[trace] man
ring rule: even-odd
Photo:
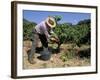
[[[49,16],[48,18],[47,16],[47,19],[43,21],[39,24],[36,25],[32,32],[33,32],[33,38],[31,50],[29,54],[28,55],[28,59],[31,64],[34,64],[35,62],[34,58],[35,60],[34,56],[37,42],[37,37],[38,35],[41,42],[43,47],[43,52],[42,50],[41,56],[38,57],[43,60],[47,60],[50,59],[50,53],[48,49],[48,43],[51,37],[52,36],[50,35],[55,33],[51,30],[56,26],[56,21],[54,17]],[[55,38],[56,39],[57,39],[56,35]]]

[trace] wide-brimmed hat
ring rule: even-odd
[[[48,18],[47,16],[46,22],[48,25],[49,26],[52,28],[54,28],[56,25],[56,21],[54,17],[49,16]]]

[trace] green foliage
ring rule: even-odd
[[[89,32],[89,27],[85,24],[81,25],[78,25],[74,26],[72,35],[73,39],[73,43],[74,42],[80,47],[81,42],[82,43],[86,43],[85,39],[88,34],[90,31]],[[90,38],[88,35],[87,40]],[[74,34],[73,35],[73,33],[74,33]]]
[[[60,57],[60,59],[64,62],[68,60],[67,55],[67,53],[62,53]]]
[[[34,23],[30,22],[25,19],[23,19],[23,39],[26,40],[31,40],[32,38],[32,29],[35,27],[36,23]]]
[[[58,15],[54,16],[54,17],[56,21],[59,21],[63,18],[60,16],[56,16]]]
[[[58,48],[60,48],[60,45],[64,43],[70,42],[75,44],[80,47],[82,43],[83,44],[90,44],[91,40],[91,34],[90,21],[91,23],[90,19],[88,19],[86,20],[81,21],[78,23],[79,24],[73,25],[70,23],[64,23],[60,24],[58,23],[54,30],[54,31],[58,36],[60,42],[58,44]],[[32,29],[35,27],[36,23],[30,22],[24,19],[23,20],[23,38],[24,40],[28,40],[32,39],[33,35],[32,37]],[[55,16],[55,18],[58,22],[59,21],[63,18],[60,16]]]
[[[60,44],[68,42],[76,43],[75,44],[80,47],[82,45],[80,44],[88,43],[89,44],[91,40],[90,37],[91,32],[90,34],[91,30],[90,29],[90,25],[89,21],[90,23],[89,19],[87,23],[85,19],[85,23],[84,21],[79,22],[79,24],[75,25],[71,25],[66,23],[60,24],[58,24],[54,30],[54,32],[58,35],[60,42]]]
[[[77,25],[81,25],[85,24],[90,25],[91,22],[90,19],[84,19],[86,20],[79,21]]]
[[[68,32],[67,34],[68,26],[67,24],[58,24],[56,28],[54,30],[55,33],[57,34],[60,41],[60,45],[61,44],[65,42],[66,42],[66,40],[68,37]]]
[[[65,53],[62,53],[60,57],[60,59],[64,62],[70,59],[71,59],[76,56],[76,50],[73,48],[69,50]]]

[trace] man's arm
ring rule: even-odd
[[[49,31],[45,31],[44,33],[48,41],[49,42],[51,35],[47,32]]]

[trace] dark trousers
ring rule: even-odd
[[[48,42],[46,37],[45,34],[41,34],[37,33],[35,29],[33,29],[32,34],[32,45],[31,50],[29,54],[29,58],[31,59],[32,57],[33,59],[36,49],[37,38],[38,36],[41,42],[43,47],[47,48],[48,46]]]
[[[47,48],[48,46],[48,42],[46,37],[45,34],[38,34],[39,36],[39,38],[43,46],[43,47]]]

